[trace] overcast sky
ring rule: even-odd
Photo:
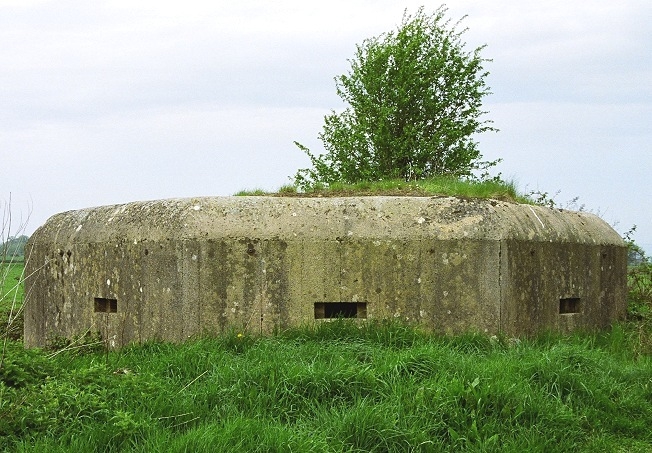
[[[323,148],[317,138],[325,113],[343,108],[332,78],[347,71],[357,43],[397,27],[405,8],[413,12],[422,4],[432,13],[439,2],[334,0],[324,1],[157,1],[0,0],[0,200],[11,198],[14,225],[30,212],[28,235],[56,212],[108,204],[176,197],[230,195],[242,189],[277,189],[309,161],[293,144],[294,139],[317,151]],[[452,20],[466,15],[468,50],[486,43],[482,56],[491,60],[487,82],[493,92],[483,104],[500,132],[477,137],[485,159],[504,159],[497,171],[517,182],[522,191],[538,190],[550,193],[562,205],[574,198],[622,232],[637,224],[636,242],[652,245],[652,3],[648,0],[537,1],[517,0],[456,0],[447,2]]]

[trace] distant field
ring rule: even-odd
[[[22,339],[23,327],[23,318],[21,310],[24,297],[24,288],[21,281],[25,265],[21,262],[9,264],[5,263],[0,263],[0,338],[7,338],[15,340]],[[0,422],[1,424],[2,413],[0,409]],[[0,366],[0,378],[2,375],[2,369]],[[0,389],[0,400],[2,399]]]
[[[19,264],[24,264],[24,256],[16,256],[14,257],[0,258],[0,264],[12,264],[10,263]]]
[[[23,285],[19,284],[24,268],[23,261],[9,264],[5,263],[0,263],[0,312],[4,311],[10,307],[14,298],[22,304],[23,298]]]

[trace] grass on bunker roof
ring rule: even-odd
[[[354,184],[334,183],[328,186],[317,186],[305,192],[299,191],[296,186],[290,185],[284,186],[275,192],[268,192],[260,189],[244,190],[234,194],[238,196],[270,196],[293,197],[337,197],[360,196],[411,196],[418,197],[451,196],[465,198],[493,199],[521,203],[532,203],[531,199],[519,193],[514,182],[488,180],[484,181],[472,181],[442,176],[416,181],[406,181],[398,179],[369,182],[362,182]]]

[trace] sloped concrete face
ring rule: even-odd
[[[143,202],[73,211],[55,215],[33,234],[27,247],[25,326],[25,346],[43,346],[51,339],[99,331],[112,348],[148,340],[184,341],[190,337],[232,331],[267,334],[276,330],[341,317],[364,319],[397,318],[444,334],[471,331],[520,335],[542,331],[602,328],[625,315],[626,248],[616,232],[594,215],[496,201],[447,198],[388,197],[332,198],[216,197]]]

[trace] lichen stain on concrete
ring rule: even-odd
[[[72,211],[53,216],[33,234],[26,251],[31,254],[25,273],[35,275],[26,281],[25,345],[43,347],[52,336],[72,337],[89,329],[99,331],[117,347],[147,340],[183,341],[192,336],[220,333],[232,329],[263,334],[298,325],[324,321],[315,318],[315,303],[363,303],[367,319],[398,318],[444,334],[471,330],[493,334],[526,335],[540,331],[603,328],[625,314],[626,249],[621,238],[608,224],[590,214],[488,200],[466,200],[455,198],[368,197],[350,198],[209,197],[150,201]],[[96,313],[93,308],[94,298],[116,299],[116,313]],[[560,299],[579,299],[580,312],[560,315]]]

